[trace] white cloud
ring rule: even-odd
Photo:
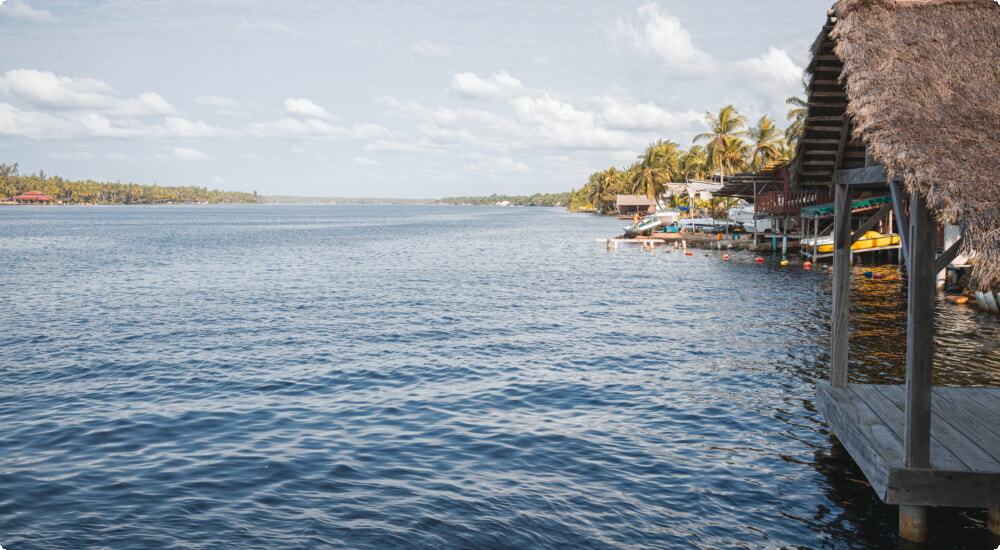
[[[355,163],[363,165],[375,166],[381,164],[377,161],[372,159],[366,158],[358,157],[354,159]]]
[[[520,81],[505,72],[496,73],[485,79],[474,73],[467,72],[454,75],[451,81],[451,89],[468,98],[496,100],[507,99],[523,94],[525,90]]]
[[[241,103],[231,98],[222,96],[210,95],[202,95],[194,99],[197,104],[215,109],[219,113],[227,116],[240,117],[247,117],[249,114]]]
[[[51,72],[28,69],[14,69],[6,72],[0,79],[0,92],[21,99],[38,108],[58,110],[94,110],[132,116],[163,115],[175,112],[174,107],[158,94],[151,92],[143,93],[138,98],[124,100],[118,99],[116,91],[109,85],[101,80],[89,78],[74,78],[59,76]]]
[[[410,47],[411,51],[419,55],[426,57],[440,57],[450,55],[451,51],[446,47],[426,40],[422,40],[412,44]]]
[[[748,83],[763,94],[780,97],[787,97],[794,94],[799,90],[803,69],[795,64],[785,50],[771,47],[768,51],[755,58],[740,61],[735,64],[735,68]]]
[[[199,121],[192,121],[177,117],[168,117],[163,124],[157,125],[150,133],[163,137],[205,138],[209,137],[232,136],[234,132]]]
[[[173,158],[182,161],[197,161],[204,160],[208,158],[205,154],[198,150],[184,147],[174,147],[172,150]]]
[[[55,138],[62,137],[71,133],[74,125],[70,122],[43,113],[23,111],[7,103],[0,103],[0,135],[5,135],[23,137],[34,139]]]
[[[0,0],[0,15],[39,22],[46,22],[55,20],[55,17],[49,12],[43,9],[38,9],[30,7],[27,3],[22,0],[10,0],[6,3]]]
[[[305,98],[289,98],[284,101],[285,111],[292,115],[309,118],[331,119],[332,117],[324,108]]]
[[[619,21],[617,30],[631,39],[633,46],[641,52],[661,58],[672,75],[689,78],[697,78],[709,75],[715,71],[716,61],[708,54],[695,47],[690,33],[682,24],[679,18],[662,13],[656,3],[648,3],[638,8],[637,12],[643,21],[639,29],[630,22]]]

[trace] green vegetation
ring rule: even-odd
[[[655,200],[662,196],[667,183],[706,179],[716,175],[722,180],[734,174],[759,171],[771,162],[791,160],[800,135],[806,111],[804,99],[792,97],[785,102],[792,107],[786,115],[791,124],[784,132],[777,127],[774,119],[766,115],[759,119],[755,126],[747,127],[748,120],[731,105],[724,106],[718,113],[706,112],[705,123],[708,131],[696,135],[690,148],[684,151],[676,142],[660,140],[650,144],[633,164],[622,168],[612,167],[590,175],[585,185],[578,190],[574,189],[566,202],[570,211],[591,210],[606,214],[614,211],[616,196],[620,194],[644,195]],[[685,196],[672,198],[672,202],[688,205],[690,200]]]
[[[515,196],[493,194],[489,196],[475,197],[446,197],[437,202],[440,204],[457,205],[488,205],[507,204],[517,206],[564,206],[568,203],[571,193],[569,192],[549,194],[536,193],[530,196],[525,196],[521,195]]]
[[[11,165],[0,163],[0,197],[5,198],[31,191],[37,191],[54,198],[65,204],[148,204],[193,203],[259,203],[259,198],[256,193],[211,190],[201,187],[168,187],[156,185],[140,185],[132,183],[119,183],[99,182],[91,180],[81,181],[70,181],[57,176],[49,177],[42,170],[37,174],[19,175],[17,162]]]

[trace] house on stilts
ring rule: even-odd
[[[853,457],[883,502],[899,506],[901,538],[919,542],[927,537],[927,507],[949,506],[987,509],[989,529],[1000,535],[1000,388],[942,387],[933,385],[935,278],[959,253],[973,255],[972,279],[979,289],[999,290],[1000,278],[1000,7],[995,0],[838,0],[832,9],[814,47],[808,70],[808,116],[790,175],[793,187],[825,185],[832,190],[834,209],[832,346],[830,380],[817,385],[817,405],[833,434]],[[892,214],[898,222],[907,280],[908,319],[905,386],[852,384],[848,364],[851,241]],[[867,220],[852,216],[852,203],[861,197],[890,196]],[[957,228],[956,243],[939,243],[936,236],[943,223]]]

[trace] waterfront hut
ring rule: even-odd
[[[1000,5],[994,0],[838,0],[829,12],[808,67],[808,111],[791,178],[805,185],[829,185],[835,198],[832,345],[830,380],[817,385],[817,406],[835,435],[857,463],[884,503],[899,505],[901,538],[915,541],[925,540],[927,507],[948,506],[987,508],[989,529],[1000,535],[1000,388],[945,388],[932,385],[935,275],[960,252],[976,253],[972,276],[981,289],[996,289],[1000,284],[1000,73]],[[904,387],[848,383],[849,251],[853,238],[881,221],[891,210],[899,223],[908,282],[906,378]],[[877,193],[890,194],[893,200],[857,227],[850,226],[852,200]],[[961,238],[938,254],[937,225],[947,223],[960,227]]]
[[[52,204],[59,201],[53,198],[36,191],[31,191],[11,197],[9,200],[19,204]]]
[[[638,195],[617,195],[616,200],[616,211],[619,219],[630,219],[637,215],[641,218],[654,213],[656,208],[656,202],[646,196]]]

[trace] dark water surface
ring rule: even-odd
[[[623,222],[551,209],[315,206],[177,207],[14,207],[1,209],[0,407],[0,542],[7,550],[110,548],[418,548],[896,548],[896,508],[880,504],[853,463],[832,443],[814,406],[814,382],[827,376],[830,274],[737,254],[727,263],[716,252],[698,251],[692,256],[623,246],[611,252],[593,239],[618,234]],[[905,348],[902,282],[866,280],[857,268],[852,354],[855,380],[901,383]],[[997,318],[942,302],[939,311],[939,383],[1000,385]],[[985,511],[941,509],[930,513],[931,548],[990,550],[1000,542],[985,532]]]

